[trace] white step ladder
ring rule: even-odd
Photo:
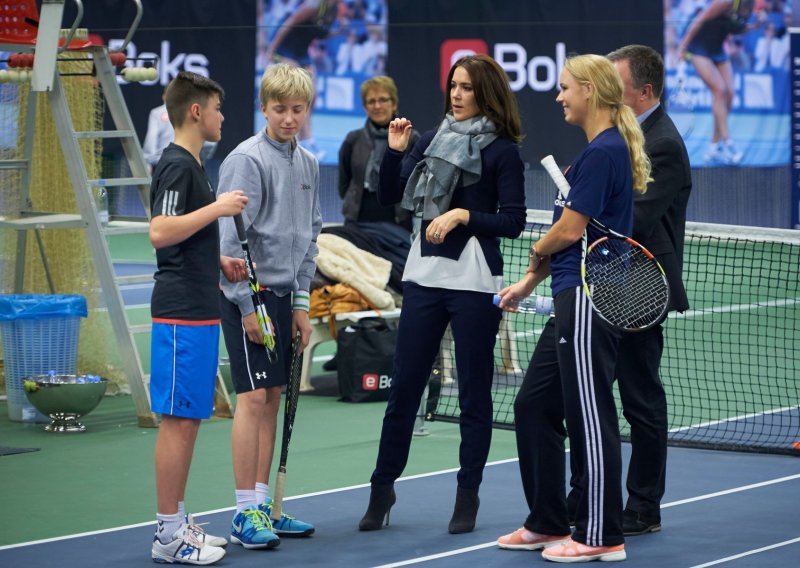
[[[57,214],[22,211],[17,219],[0,219],[0,227],[16,229],[18,234],[15,282],[15,291],[22,291],[27,230],[34,230],[38,239],[38,229],[85,228],[92,257],[107,307],[122,364],[136,409],[139,427],[158,427],[157,417],[150,411],[149,376],[144,374],[134,335],[150,332],[150,324],[134,326],[129,323],[119,288],[121,284],[152,282],[152,276],[116,277],[106,237],[111,235],[148,233],[149,221],[111,221],[105,226],[101,224],[94,196],[96,188],[103,187],[110,191],[120,187],[135,186],[148,219],[150,215],[149,196],[151,180],[148,167],[120,88],[108,49],[104,46],[69,44],[84,12],[81,0],[74,0],[78,8],[78,14],[63,43],[72,52],[79,52],[93,59],[94,72],[114,126],[112,131],[76,131],[56,64],[57,55],[65,48],[58,48],[64,0],[45,0],[42,5],[36,45],[0,44],[0,50],[36,52],[36,56],[31,81],[22,160],[0,161],[0,168],[14,168],[22,170],[22,203],[28,203],[32,149],[35,124],[36,92],[45,92],[52,113],[79,210],[79,214]],[[119,139],[132,177],[90,180],[79,144],[79,139]],[[216,416],[232,417],[228,394],[222,376],[217,374]],[[142,10],[141,0],[135,0],[137,15],[119,51],[124,52],[141,18]],[[40,244],[39,250],[47,272],[46,256]]]

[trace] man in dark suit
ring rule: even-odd
[[[684,143],[678,131],[660,103],[664,82],[664,65],[661,55],[649,46],[627,45],[607,55],[618,69],[624,85],[624,101],[636,114],[645,136],[645,149],[652,163],[652,180],[645,193],[635,195],[633,237],[653,253],[664,269],[670,286],[670,311],[684,312],[689,306],[681,276],[687,202],[692,188],[690,164]],[[660,502],[664,494],[667,450],[667,400],[658,372],[663,348],[663,330],[660,324],[644,332],[625,334],[619,345],[616,372],[625,419],[630,423],[632,452],[627,479],[628,498],[623,515],[623,532],[628,536],[658,531],[661,527]]]

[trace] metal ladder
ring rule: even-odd
[[[85,230],[121,359],[123,372],[127,376],[140,427],[158,427],[157,417],[150,411],[149,376],[144,373],[135,339],[136,334],[151,332],[151,324],[132,326],[128,320],[119,287],[123,284],[152,282],[152,275],[119,277],[115,275],[106,237],[112,235],[148,233],[149,221],[110,221],[106,227],[101,224],[94,196],[95,188],[102,187],[112,190],[135,185],[148,220],[150,216],[149,195],[151,178],[143,153],[106,47],[93,45],[69,46],[83,13],[81,0],[74,0],[78,8],[78,14],[60,49],[58,45],[64,5],[64,0],[45,0],[42,5],[35,51],[36,57],[32,76],[22,160],[0,162],[0,168],[17,168],[22,170],[22,203],[28,202],[32,150],[35,125],[36,93],[44,91],[53,116],[80,214],[48,214],[24,211],[16,219],[0,219],[0,227],[16,229],[18,233],[15,290],[21,290],[23,282],[26,232],[30,230],[65,228],[81,228]],[[57,55],[68,46],[71,51],[78,51],[92,56],[95,75],[114,125],[114,130],[76,131],[56,64]],[[119,139],[132,177],[90,179],[79,145],[79,139]],[[222,378],[218,371],[215,407],[217,416],[232,417],[229,397]],[[119,51],[123,53],[141,19],[142,9],[140,0],[135,0],[137,15]],[[34,52],[33,46],[14,45],[14,49]],[[40,245],[40,252],[46,268],[46,258]]]

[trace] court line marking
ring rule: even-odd
[[[492,541],[492,542],[476,545],[455,550],[407,560],[393,563],[376,566],[375,568],[395,568],[415,564],[466,553],[497,546],[497,541]]]
[[[704,568],[720,564],[752,555],[771,550],[796,543],[800,543],[800,537],[797,538],[777,543],[760,548],[748,551],[709,562],[702,564],[693,566],[692,568]]]
[[[0,551],[103,534],[153,525],[153,521],[144,522],[50,538],[0,546]],[[722,496],[794,480],[800,478],[800,474],[796,474],[707,494],[662,504],[662,508],[667,508]],[[286,501],[301,499],[370,487],[370,483],[366,483],[346,487],[319,491],[296,496],[286,497]],[[462,549],[442,553],[423,558],[428,559],[443,558],[490,547],[496,545],[496,540],[492,542],[476,545]],[[451,473],[457,472],[460,468],[450,468],[432,472],[402,477],[396,482],[402,482]],[[206,511],[193,515],[195,519],[208,515],[233,511],[235,506]],[[399,563],[383,565],[378,568],[387,568],[397,566],[402,566],[427,561],[423,559],[411,559]],[[518,462],[518,458],[508,458],[487,463],[486,467],[501,465]]]
[[[672,314],[669,318],[681,319],[721,313],[730,313],[765,308],[784,307],[800,304],[800,298],[787,298],[753,303],[739,304],[717,307],[705,308]],[[680,432],[759,417],[761,416],[800,409],[800,405],[773,409],[710,421],[669,429],[670,433]],[[541,334],[542,329],[531,330],[511,333],[516,338],[528,337]]]
[[[716,420],[704,422],[687,426],[673,428],[668,431],[671,433],[685,431],[687,430],[712,426],[734,421],[743,420],[770,414],[785,412],[800,409],[800,405],[796,405],[794,406],[766,410],[759,412],[747,414]]]
[[[674,501],[661,505],[662,509],[710,499],[718,497],[750,490],[789,481],[800,479],[800,474],[783,477],[747,485],[680,500]],[[496,541],[490,542],[445,552],[435,554],[377,566],[374,568],[394,568],[426,562],[432,560],[453,556],[491,547],[496,546]]]
[[[716,307],[702,308],[681,313],[674,313],[669,316],[670,319],[681,319],[723,313],[731,313],[765,308],[784,307],[800,304],[800,298],[788,298],[743,304],[738,304]],[[516,338],[528,337],[541,334],[542,329],[528,330],[530,331],[513,332],[512,335]]]
[[[670,316],[677,319],[700,316],[708,314],[721,313],[727,313],[743,311],[762,308],[783,307],[794,305],[800,303],[800,298],[787,298],[761,302],[742,304],[737,304],[726,306],[705,308],[701,308],[696,310],[691,310],[681,313],[676,313]]]
[[[143,522],[104,529],[79,533],[0,546],[0,551],[23,547],[91,536],[154,525],[154,521]],[[350,486],[314,492],[295,496],[285,497],[284,501],[289,501],[342,492],[356,489],[369,488],[371,484],[366,483]],[[451,468],[432,472],[401,477],[396,482],[402,482],[458,472],[460,468]],[[203,516],[233,511],[236,507],[226,507],[193,514],[193,519],[198,519]],[[519,458],[509,458],[487,463],[486,467],[501,465],[517,462]]]

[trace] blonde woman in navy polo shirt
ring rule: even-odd
[[[626,235],[632,232],[633,190],[643,192],[650,177],[650,163],[644,151],[644,137],[633,112],[623,104],[623,84],[613,64],[601,55],[585,55],[569,58],[560,77],[560,92],[556,100],[563,108],[565,122],[582,128],[590,145],[571,163],[565,174],[572,188],[566,201],[556,196],[552,228],[531,247],[529,268],[523,280],[501,291],[501,308],[528,294],[550,274],[555,313],[543,330],[515,403],[515,426],[523,486],[530,513],[522,528],[497,540],[501,548],[524,550],[544,549],[543,558],[561,562],[610,561],[626,559],[622,526],[621,461],[617,412],[612,390],[620,334],[596,315],[582,290],[580,272],[581,238],[590,218],[594,218],[610,228]],[[564,440],[569,434],[571,458],[580,499],[577,505],[574,535],[570,531],[565,489]],[[589,227],[589,242],[599,236]]]
[[[502,313],[492,304],[492,296],[503,288],[503,262],[499,238],[517,238],[523,230],[526,216],[523,165],[517,146],[522,137],[518,107],[504,71],[486,54],[460,58],[449,71],[444,118],[437,130],[425,133],[404,160],[412,130],[411,121],[400,117],[389,123],[388,146],[380,168],[379,200],[385,205],[399,203],[421,220],[420,232],[413,242],[404,273],[404,299],[394,362],[393,382],[383,424],[377,463],[371,479],[370,506],[359,524],[360,531],[379,529],[395,500],[393,484],[406,466],[416,412],[446,327],[452,325],[459,385],[461,447],[455,508],[448,529],[453,534],[473,531],[478,508],[478,490],[489,451],[492,425],[491,387],[494,367],[494,345]]]

